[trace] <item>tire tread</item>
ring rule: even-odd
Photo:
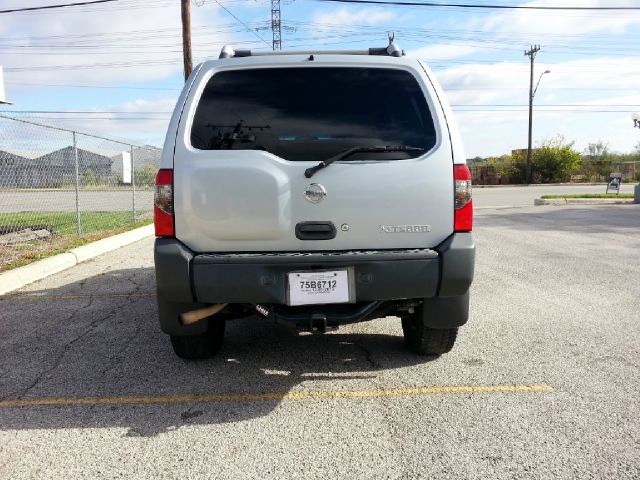
[[[451,351],[457,338],[458,328],[440,329],[429,328],[424,326],[419,315],[413,315],[402,319],[402,324],[405,341],[408,347],[413,351],[421,355],[441,355]]]
[[[214,356],[220,351],[223,342],[226,320],[216,318],[207,320],[209,324],[206,332],[201,334],[188,336],[182,336],[170,335],[171,344],[176,355],[184,359],[191,360],[201,360],[210,358]]]

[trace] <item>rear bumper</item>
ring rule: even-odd
[[[466,294],[473,280],[475,245],[472,233],[455,233],[435,249],[422,249],[391,251],[248,254],[196,254],[176,239],[156,238],[154,252],[157,288],[160,306],[169,304],[182,305],[217,303],[287,304],[287,272],[298,270],[347,268],[351,271],[355,292],[354,302],[384,301],[402,299],[460,296]],[[166,332],[164,314],[161,307],[160,320]],[[175,321],[175,312],[171,312],[171,322]]]

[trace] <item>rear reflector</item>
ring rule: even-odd
[[[155,235],[159,237],[171,237],[175,236],[174,223],[173,196],[173,170],[169,169],[160,169],[157,174],[155,184],[154,207],[154,215]]]
[[[454,165],[455,190],[454,205],[454,231],[459,232],[467,232],[472,231],[473,220],[472,186],[471,173],[467,165]]]

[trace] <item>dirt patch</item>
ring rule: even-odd
[[[2,234],[0,234],[0,245],[5,246],[10,245],[14,245],[50,237],[52,233],[49,229],[43,228],[22,228],[22,229]]]

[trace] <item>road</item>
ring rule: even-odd
[[[486,208],[522,206],[532,206],[535,198],[539,198],[543,195],[574,194],[597,193],[606,193],[606,184],[598,185],[577,185],[546,185],[495,187],[475,187],[473,191],[474,202],[474,206],[481,209]],[[634,184],[623,184],[621,188],[621,193],[633,193]]]
[[[475,187],[474,192],[474,202],[477,208],[513,206],[533,206],[534,199],[546,194],[593,193],[605,193],[606,185],[602,185],[575,185],[553,186],[539,185],[528,187]],[[33,191],[0,191],[0,212],[41,211],[75,211],[75,191],[35,190]],[[127,211],[132,209],[132,191],[115,190],[113,191],[81,191],[79,197],[79,203],[81,211]],[[153,190],[136,191],[136,210],[152,210]],[[633,193],[633,184],[623,184],[621,189],[622,193]]]
[[[0,213],[30,211],[75,211],[76,205],[75,191],[71,190],[0,190]],[[131,211],[133,207],[133,192],[125,190],[81,190],[79,193],[78,202],[81,211]],[[152,211],[154,194],[152,190],[138,190],[135,194],[136,210]]]
[[[463,328],[453,352],[439,358],[417,358],[404,348],[399,320],[392,318],[349,326],[323,336],[302,335],[263,320],[247,319],[230,322],[220,357],[202,363],[177,359],[157,327],[150,238],[89,261],[0,299],[0,478],[97,479],[253,478],[444,479],[585,478],[640,479],[640,312],[640,209],[639,205],[577,207],[535,207],[479,210],[476,220],[478,254],[470,323]]]

